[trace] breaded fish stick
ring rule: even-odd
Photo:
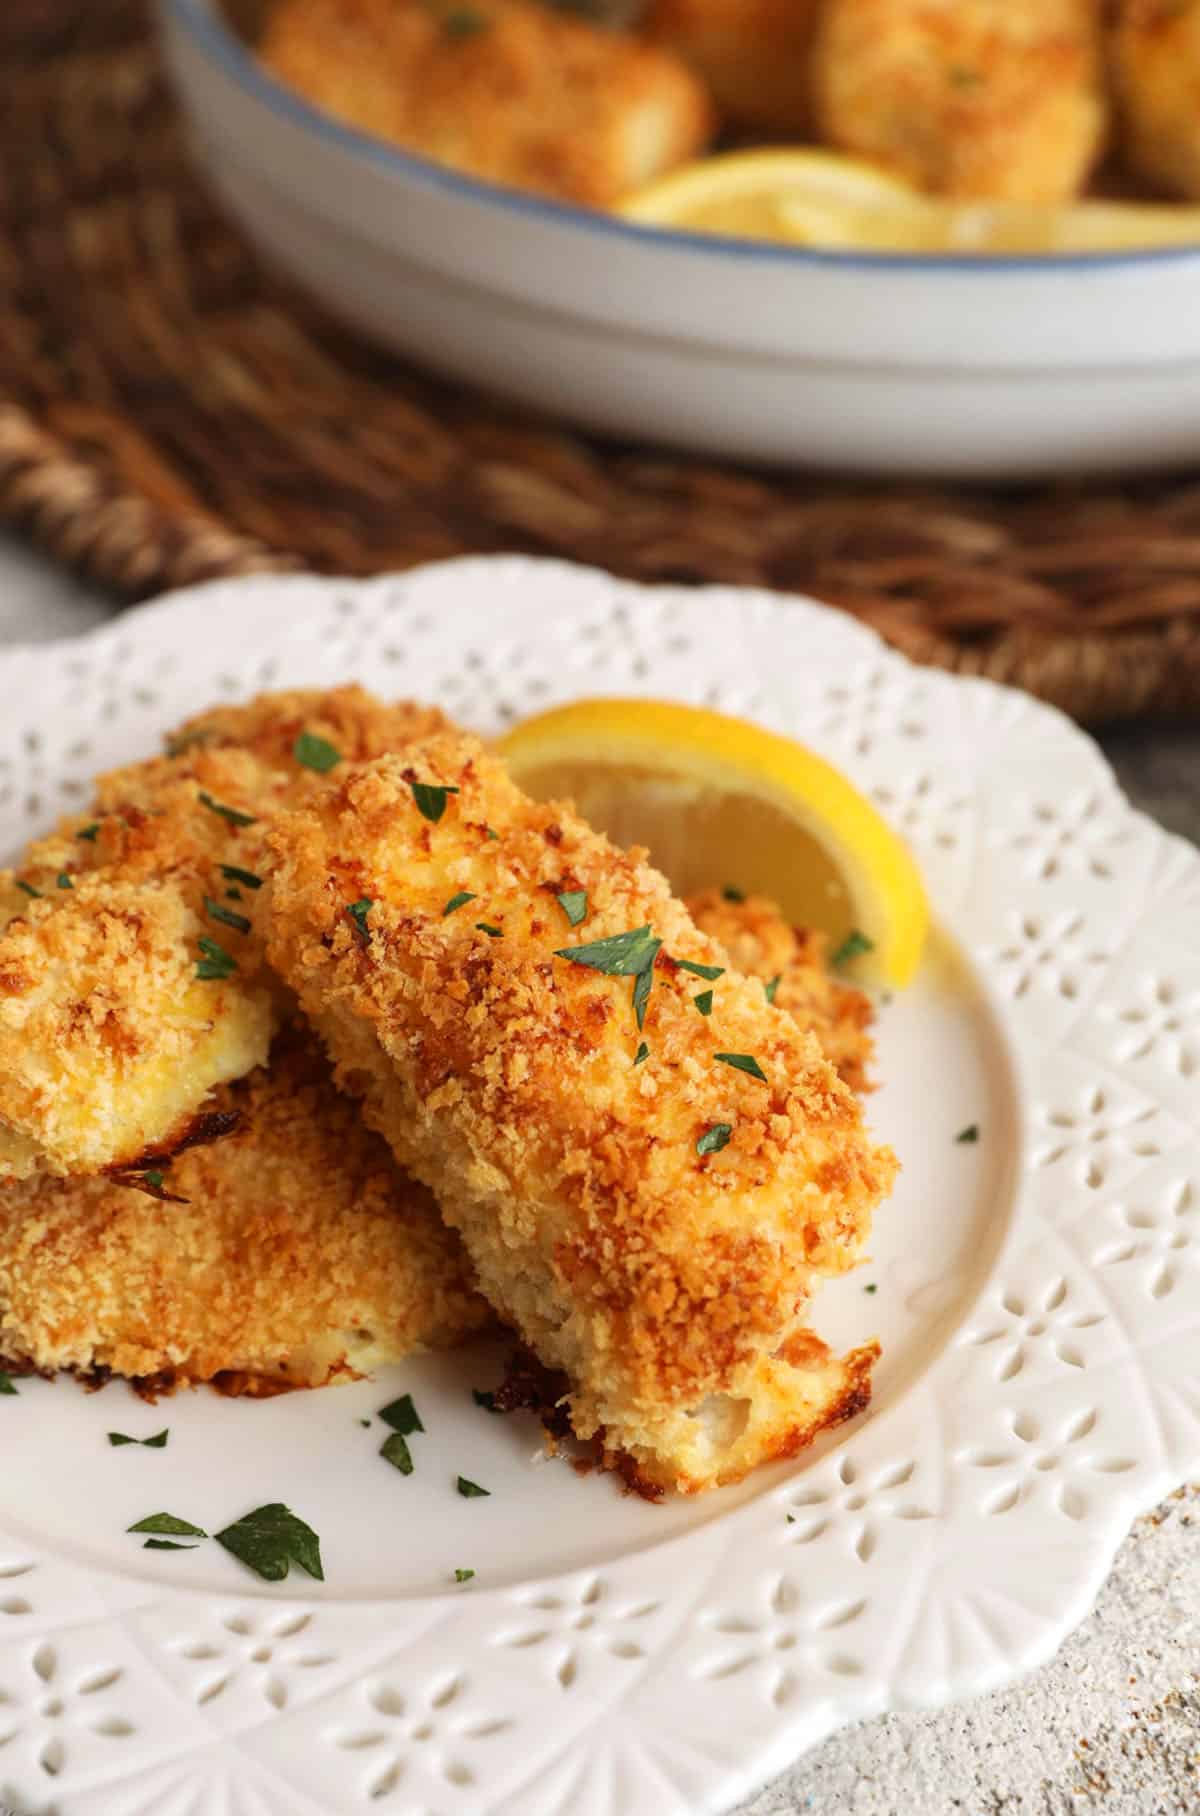
[[[809,1035],[767,1002],[761,981],[734,974],[640,852],[622,853],[565,807],[532,803],[474,739],[447,734],[353,771],[310,807],[280,817],[271,833],[268,954],[324,1037],[343,1088],[356,1093],[402,1164],[431,1187],[446,1220],[462,1234],[484,1295],[547,1367],[566,1371],[572,1427],[653,1489],[698,1490],[737,1479],[762,1460],[795,1453],[821,1428],[864,1404],[874,1345],[836,1362],[805,1326],[806,1303],[819,1277],[850,1269],[862,1255],[874,1206],[892,1182],[895,1158],[867,1140],[858,1104]],[[693,1000],[711,987],[709,1015]]]
[[[7,1364],[91,1375],[108,1372],[144,1380],[159,1389],[213,1380],[241,1392],[319,1386],[398,1360],[414,1348],[451,1344],[488,1321],[487,1308],[473,1291],[461,1244],[442,1222],[428,1193],[400,1172],[383,1142],[364,1127],[357,1106],[335,1093],[325,1058],[311,1035],[297,1029],[280,1036],[267,1069],[215,1094],[214,1108],[238,1116],[237,1131],[215,1144],[185,1152],[149,1187],[171,1194],[167,1202],[111,1179],[31,1181],[0,1186],[0,1355]]]
[[[589,205],[606,206],[705,148],[714,126],[708,95],[683,62],[663,50],[528,0],[282,0],[270,12],[259,53],[274,73],[317,105],[382,139],[478,178]]]
[[[1200,0],[1117,0],[1112,39],[1112,66],[1121,121],[1123,148],[1132,167],[1150,182],[1182,197],[1200,197]]]
[[[1099,8],[1095,0],[825,0],[812,53],[814,106],[817,129],[830,144],[882,164],[929,191],[955,197],[1037,202],[1065,201],[1079,192],[1104,143],[1107,118]]]
[[[255,929],[265,828],[272,813],[327,786],[326,763],[377,754],[444,722],[440,715],[410,706],[385,707],[357,688],[326,693],[286,694],[209,714],[183,728],[170,755],[102,776],[91,810],[32,846],[15,872],[0,874],[0,1179],[27,1177],[40,1170],[66,1176],[137,1164],[140,1154],[178,1141],[215,1087],[264,1063],[275,1023],[277,987],[267,974]]]

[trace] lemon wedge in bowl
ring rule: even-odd
[[[1183,204],[1087,199],[1063,205],[947,200],[930,196],[865,161],[814,148],[786,147],[729,152],[688,164],[623,201],[618,212],[639,224],[833,250],[1022,255],[1089,253],[1200,244],[1200,208]]]
[[[840,962],[862,980],[898,987],[910,982],[919,964],[930,918],[919,870],[907,848],[870,803],[839,771],[804,746],[745,721],[694,707],[637,699],[594,699],[547,711],[515,727],[502,742],[500,751],[518,784],[537,799],[571,798],[587,820],[622,845],[643,844],[680,896],[711,886],[771,897],[793,922],[828,931]]]

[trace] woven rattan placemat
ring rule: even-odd
[[[159,67],[145,0],[4,0],[0,8],[0,517],[23,527],[57,557],[122,595],[139,596],[210,575],[301,565],[364,574],[467,551],[518,549],[560,554],[641,578],[752,583],[811,593],[854,611],[915,658],[1022,684],[1093,724],[1130,715],[1200,713],[1200,477],[999,494],[759,475],[646,450],[601,446],[522,418],[477,395],[439,384],[350,340],[261,268],[194,178]]]

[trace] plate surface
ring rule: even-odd
[[[487,1418],[467,1391],[497,1379],[502,1350],[424,1358],[356,1386],[253,1405],[197,1393],[145,1410],[119,1385],[89,1398],[70,1383],[27,1383],[0,1404],[0,1802],[73,1816],[285,1816],[382,1808],[451,1816],[654,1816],[721,1809],[838,1723],[889,1707],[936,1703],[1005,1682],[1047,1655],[1086,1610],[1130,1521],[1200,1464],[1200,961],[1200,855],[1129,809],[1093,744],[1049,708],[994,686],[912,668],[845,616],[802,602],[731,590],[642,589],[584,569],[506,558],[458,562],[372,583],[263,578],[179,593],[77,642],[8,652],[0,662],[0,848],[12,849],[79,801],[94,770],[144,754],[187,711],[268,687],[358,678],[381,693],[425,697],[486,733],[533,709],[588,693],[656,694],[719,707],[805,739],[848,770],[913,842],[924,867],[940,929],[919,984],[881,1009],[881,1088],[869,1115],[905,1162],[901,1185],[878,1219],[871,1263],[818,1300],[818,1326],[839,1343],[879,1333],[885,1345],[872,1412],[802,1459],[719,1495],[654,1509],[536,1455],[533,1423]],[[212,1530],[270,1499],[284,1499],[321,1532],[328,1582],[263,1585],[212,1544],[187,1555],[144,1553],[124,1527],[164,1506]],[[410,1479],[378,1461],[382,1429],[357,1422],[409,1389],[427,1425]],[[168,1424],[167,1451],[110,1450],[108,1428],[147,1434]],[[455,1496],[459,1471],[492,1490],[486,1501]]]

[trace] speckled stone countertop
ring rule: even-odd
[[[1200,1487],[1183,1490],[1134,1527],[1095,1610],[1051,1662],[1010,1690],[933,1713],[890,1715],[840,1731],[740,1809],[739,1816],[1200,1816]],[[1200,726],[1176,729],[1128,727],[1101,740],[1134,803],[1175,832],[1200,841],[1200,730]],[[71,636],[108,616],[108,607],[0,537],[0,641]]]

